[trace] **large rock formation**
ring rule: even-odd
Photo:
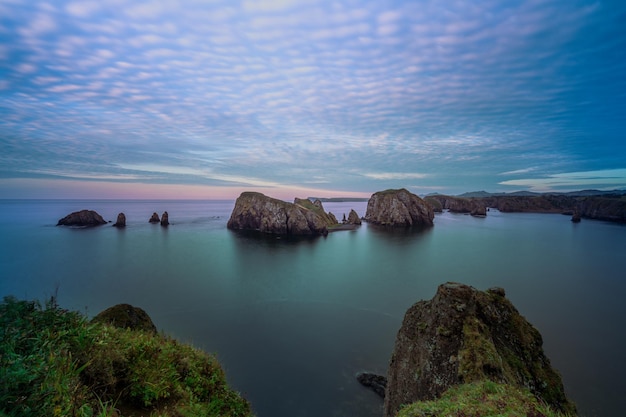
[[[126,226],[126,218],[124,213],[119,213],[117,217],[116,223],[112,226],[122,228]]]
[[[454,283],[447,283],[440,286],[432,301],[419,301],[407,311],[397,337],[389,369],[384,409],[384,417],[394,416],[403,404],[438,398],[452,386],[486,380],[522,387],[529,390],[539,399],[559,411],[574,413],[576,408],[566,398],[561,378],[543,352],[541,335],[515,308],[506,298],[503,288],[496,288],[483,292],[466,285]]]
[[[150,317],[143,309],[127,304],[119,304],[106,309],[93,318],[93,322],[109,324],[119,328],[127,328],[133,330],[138,330],[156,333],[157,329]]]
[[[149,218],[149,223],[160,223],[160,219],[157,213],[155,212],[153,212],[153,213],[150,219]]]
[[[167,211],[166,211],[162,214],[161,219],[160,223],[161,225],[162,226],[167,226],[170,224],[169,221],[169,216]]]
[[[405,189],[389,190],[374,193],[369,200],[364,220],[374,224],[398,227],[416,227],[433,226],[434,213],[432,207],[419,197],[411,193]]]
[[[96,226],[101,225],[107,223],[102,217],[101,215],[94,211],[90,210],[83,210],[71,213],[58,221],[57,225],[76,226],[86,227],[89,226]]]
[[[450,212],[457,213],[470,214],[474,216],[486,216],[487,213],[484,199],[455,197],[444,195],[433,195],[425,197],[425,201],[436,211],[440,212],[444,209],[448,209]]]
[[[251,230],[274,234],[291,235],[327,235],[329,226],[337,223],[335,218],[324,212],[321,201],[317,200],[313,203],[309,200],[301,199],[296,199],[294,203],[287,202],[269,197],[257,192],[244,192],[238,198],[227,225],[228,229],[241,230]]]

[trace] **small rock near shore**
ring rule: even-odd
[[[133,330],[148,331],[146,332],[156,333],[157,331],[156,327],[148,314],[143,309],[127,304],[117,304],[101,312],[93,318],[93,322],[108,324],[120,328],[127,328]]]
[[[360,383],[364,386],[369,388],[381,397],[384,398],[387,384],[387,378],[383,376],[371,373],[364,372],[362,373],[358,373],[356,377],[359,383]]]

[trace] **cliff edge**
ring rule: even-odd
[[[566,397],[560,375],[551,367],[550,362],[543,352],[541,335],[516,309],[506,297],[503,289],[499,288],[481,291],[466,285],[455,283],[441,284],[432,300],[418,302],[407,311],[397,336],[389,368],[384,407],[384,417],[395,416],[402,406],[415,402],[438,399],[450,388],[487,381],[528,390],[538,400],[563,413],[575,415],[575,407]]]

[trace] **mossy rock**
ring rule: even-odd
[[[93,318],[93,322],[107,324],[120,328],[125,328],[156,333],[157,330],[149,315],[142,309],[128,304],[118,304],[103,311]]]

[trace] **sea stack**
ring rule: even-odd
[[[351,209],[351,210],[348,216],[347,223],[347,224],[356,225],[361,225],[362,223],[361,219],[360,218],[354,209]],[[345,214],[344,217],[345,219]]]
[[[330,215],[324,211],[321,201],[310,202],[310,200],[297,198],[291,203],[269,197],[257,192],[244,192],[237,199],[227,226],[230,230],[248,230],[271,234],[299,236],[328,235],[328,227],[337,224],[335,217]]]
[[[149,223],[160,223],[160,219],[157,213],[155,212],[154,212],[149,220]]]
[[[122,228],[126,226],[126,218],[124,213],[119,213],[117,217],[116,223],[112,226]]]
[[[419,197],[405,189],[392,189],[384,191],[377,192],[372,195],[368,202],[366,214],[364,220],[370,223],[384,226],[413,228],[414,227],[429,227],[433,226],[434,212],[431,206]]]
[[[166,211],[162,214],[161,219],[160,223],[161,225],[162,226],[167,226],[170,224],[169,221],[168,216],[168,212]]]

